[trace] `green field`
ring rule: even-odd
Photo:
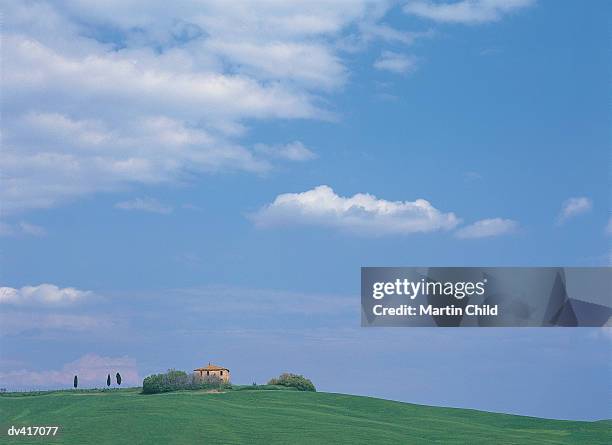
[[[559,421],[457,409],[430,407],[350,395],[288,391],[231,391],[223,393],[207,393],[203,391],[190,391],[150,395],[144,395],[134,389],[103,392],[76,392],[64,391],[14,396],[7,394],[0,397],[0,424],[4,430],[0,438],[3,443],[134,444],[244,444],[386,444],[439,443],[488,444],[612,444],[612,425],[611,421],[591,422]],[[29,438],[8,438],[5,427],[12,425],[61,425],[61,431],[55,439]]]

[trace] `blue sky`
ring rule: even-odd
[[[610,417],[611,354],[609,329],[363,329],[359,327],[359,275],[361,266],[510,265],[610,265],[610,217],[609,4],[518,0],[450,2],[264,2],[255,7],[239,2],[179,2],[171,12],[156,2],[108,2],[95,8],[77,1],[4,3],[2,214],[1,220],[0,386],[18,388],[62,386],[77,371],[90,386],[111,367],[125,369],[128,383],[172,366],[188,370],[211,360],[228,366],[239,383],[261,382],[285,370],[307,374],[321,390],[370,395],[419,403],[458,406],[551,417],[589,419]]]

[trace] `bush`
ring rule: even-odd
[[[224,383],[221,379],[211,376],[201,380],[192,375],[189,375],[183,371],[171,369],[165,373],[153,375],[146,377],[143,381],[143,388],[142,392],[146,394],[151,394],[182,390],[217,389],[222,389],[231,388],[231,385]]]
[[[282,373],[278,378],[274,378],[269,381],[267,385],[278,385],[295,388],[301,391],[316,391],[314,384],[308,379],[303,376],[289,373]]]

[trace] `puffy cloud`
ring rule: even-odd
[[[349,197],[338,196],[330,186],[322,185],[301,193],[289,193],[278,195],[273,202],[260,208],[257,212],[250,214],[249,218],[259,227],[265,227],[291,225],[308,225],[341,229],[360,234],[375,235],[386,235],[420,233],[438,231],[448,231],[454,229],[462,222],[453,212],[444,213],[435,208],[428,201],[421,199],[413,201],[390,201],[379,199],[372,195],[359,193]],[[491,218],[481,220],[455,230],[455,237],[462,239],[492,237],[512,233],[519,229],[519,223],[511,219]]]
[[[336,116],[325,106],[327,95],[345,86],[349,72],[344,51],[355,41],[354,49],[361,50],[373,39],[405,46],[432,33],[397,30],[382,22],[392,3],[367,0],[322,2],[309,0],[252,2],[202,1],[175,1],[170,8],[163,0],[90,2],[71,0],[52,2],[5,2],[3,13],[3,150],[0,167],[3,173],[0,194],[5,215],[36,208],[49,208],[94,192],[120,190],[132,184],[156,184],[180,181],[201,174],[226,170],[259,173],[272,169],[274,159],[304,160],[309,155],[303,150],[280,150],[277,156],[266,156],[241,145],[240,138],[258,119],[328,119]],[[403,73],[415,67],[413,58],[396,53],[383,53],[376,67]]]
[[[213,40],[208,42],[207,47],[223,54],[227,59],[237,63],[240,72],[247,73],[262,79],[272,79],[285,78],[309,88],[331,90],[344,84],[346,76],[346,70],[340,59],[336,56],[326,47],[320,44],[288,42],[272,42],[261,44],[254,42],[230,42],[222,40]]]
[[[8,87],[13,87],[9,99],[28,98],[36,94],[47,100],[63,97],[66,102],[56,106],[61,109],[67,109],[74,105],[66,93],[81,96],[86,95],[95,101],[93,109],[82,111],[98,113],[105,112],[122,114],[126,112],[117,107],[117,101],[142,114],[150,107],[161,112],[167,111],[177,115],[218,118],[279,117],[287,118],[310,117],[317,111],[307,95],[294,91],[278,83],[264,83],[247,76],[223,74],[206,67],[196,70],[188,62],[192,55],[187,51],[158,55],[150,48],[110,52],[101,47],[95,52],[82,55],[69,54],[46,44],[20,35],[8,35],[4,83]]]
[[[384,51],[378,59],[374,62],[374,66],[376,69],[388,71],[399,74],[415,71],[417,62],[415,57],[396,53],[389,51]]]
[[[592,209],[592,202],[590,198],[584,197],[575,197],[567,199],[562,205],[562,208],[558,217],[558,223],[562,223],[571,218],[589,211]]]
[[[154,213],[164,214],[168,214],[172,212],[173,208],[165,205],[161,203],[157,200],[153,198],[144,197],[146,198],[136,198],[132,200],[120,202],[114,205],[115,207],[120,209],[127,210],[136,210]]]
[[[85,291],[76,289],[71,287],[61,288],[52,284],[41,284],[36,286],[25,286],[20,288],[4,287],[0,287],[0,304],[11,304],[20,305],[24,304],[39,305],[62,305],[74,303],[82,300],[86,297],[92,295],[92,291]]]
[[[0,380],[10,388],[20,389],[27,388],[46,388],[71,387],[73,383],[73,377],[77,374],[79,381],[79,387],[106,387],[106,378],[109,373],[114,381],[116,371],[120,373],[122,377],[122,386],[131,386],[140,385],[142,380],[139,375],[136,361],[132,358],[125,356],[112,357],[87,354],[72,362],[67,363],[57,370],[33,370],[21,369],[4,372],[0,372]]]
[[[238,139],[256,119],[325,119],[333,115],[322,107],[321,95],[344,86],[348,72],[335,42],[354,24],[366,21],[375,25],[389,6],[367,1],[320,3],[311,1],[246,3],[178,1],[169,9],[166,1],[106,2],[103,7],[76,0],[60,2],[10,2],[4,7],[3,48],[3,153],[0,164],[3,174],[0,196],[5,214],[11,214],[34,208],[46,208],[99,191],[113,191],[134,183],[153,184],[182,180],[189,175],[230,170],[260,173],[273,167],[269,159],[241,145]],[[278,157],[301,160],[309,156],[305,150],[295,148],[280,152]]]
[[[306,161],[314,159],[318,156],[315,153],[305,146],[299,141],[295,141],[284,145],[276,145],[272,146],[264,144],[257,144],[255,147],[255,151],[268,157],[282,159],[292,161]]]
[[[291,93],[289,89],[276,84],[265,85],[247,77],[167,68],[177,64],[156,66],[154,62],[147,63],[150,53],[120,55],[104,53],[77,57],[65,55],[36,41],[8,35],[4,82],[9,93],[6,99],[16,112],[4,121],[5,147],[2,159],[4,210],[9,213],[22,209],[53,206],[62,201],[100,190],[112,190],[125,183],[159,183],[177,179],[187,168],[197,171],[238,170],[259,172],[271,167],[266,161],[256,159],[250,151],[227,139],[227,134],[241,131],[237,120],[252,117],[310,117],[315,109],[305,93]],[[50,111],[27,109],[28,105],[55,109]],[[198,119],[205,119],[206,125],[197,125]],[[78,105],[86,99],[87,105]]]
[[[404,12],[438,22],[468,24],[477,24],[498,21],[505,15],[532,5],[536,0],[463,0],[450,3],[443,3],[421,0],[412,0],[404,6]]]
[[[3,151],[2,164],[8,176],[3,179],[3,188],[0,194],[3,198],[4,210],[10,213],[23,208],[50,207],[64,200],[101,190],[113,190],[122,184],[137,183],[154,184],[167,182],[178,178],[187,166],[199,171],[216,171],[226,169],[260,172],[269,169],[269,162],[257,159],[247,149],[212,135],[208,131],[190,126],[184,122],[161,116],[135,117],[111,124],[98,119],[74,119],[58,113],[28,113],[7,130],[7,148]],[[38,151],[33,147],[45,147],[44,151]]]
[[[519,225],[516,221],[508,219],[496,218],[492,218],[490,219],[486,219],[480,220],[459,229],[455,233],[455,237],[462,239],[485,238],[498,236],[513,233],[518,229]]]
[[[324,184],[302,193],[288,193],[279,195],[271,204],[265,206],[250,216],[257,226],[269,226],[295,224],[315,225],[343,229],[354,232],[373,234],[404,234],[452,229],[459,223],[459,219],[452,213],[442,213],[425,200],[419,199],[413,202],[403,201],[387,201],[368,194],[357,194],[351,197],[343,197],[336,194],[332,189]]]

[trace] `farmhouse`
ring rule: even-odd
[[[216,377],[217,378],[226,383],[230,381],[230,372],[228,368],[223,367],[212,364],[210,362],[207,366],[199,368],[194,369],[194,376],[198,379],[203,381],[212,379]]]

